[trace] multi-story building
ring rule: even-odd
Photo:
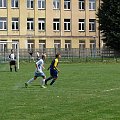
[[[60,48],[94,48],[92,47],[100,48],[101,46],[100,33],[98,29],[99,24],[98,23],[96,14],[100,4],[100,0],[0,0],[0,41],[19,41],[20,49],[29,49],[34,48],[38,49],[49,48],[55,48],[53,47]],[[5,43],[0,43],[0,49],[4,49],[5,45]],[[15,48],[17,44],[13,43],[13,48]]]

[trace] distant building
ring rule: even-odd
[[[88,48],[101,47],[102,43],[101,44],[100,36],[98,28],[99,25],[97,21],[98,18],[97,18],[96,14],[100,4],[100,0],[0,0],[0,41],[19,41],[20,45],[20,49],[32,49],[37,48],[35,49],[52,48],[81,48],[79,49]],[[5,44],[4,43],[0,43],[0,49],[4,49]],[[15,49],[17,48],[16,43],[11,46]]]

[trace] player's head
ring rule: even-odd
[[[42,59],[45,60],[46,58],[46,54],[42,54]]]
[[[11,49],[11,53],[13,53],[13,49]]]
[[[60,53],[57,53],[55,57],[58,58],[62,57],[61,56]]]

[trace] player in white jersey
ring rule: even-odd
[[[45,85],[45,82],[46,76],[43,71],[44,68],[45,70],[44,65],[44,60],[46,59],[46,55],[44,54],[43,54],[41,59],[36,62],[36,68],[35,72],[34,77],[26,82],[25,85],[26,89],[28,86],[28,84],[32,83],[33,81],[37,79],[37,77],[42,77],[43,78],[42,83],[42,88],[47,88],[43,85]]]
[[[13,51],[13,50],[12,48],[10,55],[9,54],[10,64],[10,70],[12,73],[12,67],[14,64],[15,72],[17,72],[16,61],[16,56]]]

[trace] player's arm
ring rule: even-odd
[[[43,69],[45,69],[44,64],[42,66]]]

